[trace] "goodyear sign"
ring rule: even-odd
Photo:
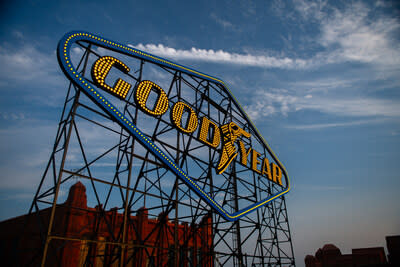
[[[58,57],[59,63],[66,76],[98,106],[156,157],[167,168],[183,181],[203,200],[228,221],[234,221],[281,196],[290,190],[290,183],[285,169],[222,80],[170,61],[144,52],[126,45],[121,44],[87,32],[72,32],[67,34],[60,40],[58,48]],[[227,210],[221,202],[214,197],[201,186],[195,174],[191,174],[188,167],[185,172],[180,164],[175,161],[167,151],[159,146],[156,142],[134,123],[133,119],[117,108],[120,101],[129,101],[127,95],[133,96],[132,105],[150,119],[167,121],[180,133],[194,138],[200,143],[206,146],[218,155],[209,158],[209,165],[215,175],[235,178],[237,174],[245,171],[258,179],[258,184],[269,184],[279,190],[260,190],[265,193],[255,197],[247,206],[233,212]],[[224,99],[217,103],[209,97],[207,102],[215,106],[218,110],[218,115],[202,112],[202,108],[185,99],[183,94],[179,99],[171,98],[167,92],[167,88],[163,88],[157,80],[144,79],[140,74],[132,83],[126,77],[132,72],[132,68],[124,58],[129,57],[160,66],[176,77],[177,73],[190,75],[199,85],[206,84],[209,90],[215,90],[229,100],[230,105],[224,105]],[[103,56],[96,55],[96,59],[91,65],[90,77],[84,77],[77,69],[73,62],[71,52],[74,45],[83,42],[103,49],[107,55]],[[118,78],[110,79],[112,71]],[[242,167],[238,171],[237,163]],[[220,117],[217,121],[214,116]]]

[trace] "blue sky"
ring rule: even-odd
[[[335,243],[346,254],[352,248],[384,245],[384,235],[400,234],[400,176],[400,41],[400,5],[390,1],[297,1],[189,1],[155,1],[151,2],[115,1],[2,1],[0,12],[0,220],[22,214],[27,211],[51,150],[68,83],[58,66],[55,53],[58,40],[67,32],[73,30],[85,30],[175,61],[221,78],[228,83],[232,91],[287,169],[293,185],[292,191],[286,196],[297,264],[302,266],[306,254],[312,254],[326,243]]]

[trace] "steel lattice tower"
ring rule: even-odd
[[[49,262],[57,261],[58,251],[71,246],[78,246],[85,260],[79,262],[84,266],[109,266],[136,266],[142,257],[146,257],[148,265],[160,266],[155,260],[161,257],[168,258],[167,266],[224,266],[295,266],[285,198],[281,196],[268,204],[234,222],[227,221],[212,209],[150,152],[93,102],[72,82],[68,89],[52,152],[29,211],[30,218],[28,223],[40,230],[41,248],[25,246],[25,250],[30,252],[32,265],[48,266]],[[142,80],[153,80],[163,87],[171,104],[182,101],[193,107],[200,118],[204,116],[221,125],[233,121],[243,129],[255,135],[232,98],[220,85],[204,80],[192,75],[141,59],[118,54],[87,42],[77,42],[72,59],[80,74],[92,82],[90,66],[102,56],[114,56],[128,64],[131,70],[125,77],[133,86],[125,100],[118,102],[118,108],[156,144],[161,148],[187,173],[194,177],[198,185],[231,212],[237,211],[245,205],[256,203],[264,196],[273,194],[281,189],[278,185],[264,178],[235,160],[224,173],[217,175],[215,169],[219,159],[218,150],[198,141],[194,133],[185,133],[176,129],[168,116],[151,117],[138,109],[134,97],[135,89]],[[61,223],[58,215],[68,204],[66,191],[79,180],[86,186],[87,207],[70,206],[71,211],[91,213],[96,218],[89,229],[79,229],[80,225],[74,225],[78,231],[85,232],[84,236],[69,236],[57,228]],[[189,229],[208,227],[212,230],[200,238],[203,245],[201,251],[189,251],[188,240],[193,238],[194,233],[179,234],[178,228],[183,225]],[[141,214],[144,206],[147,210],[149,217],[158,222],[151,234],[143,235],[139,226],[132,218]],[[243,140],[245,145],[255,147],[265,156],[268,151],[249,140]],[[107,225],[107,239],[98,235],[101,225]],[[157,235],[160,243],[148,245],[149,235]],[[108,215],[110,211],[121,214],[122,220],[114,220]],[[110,73],[110,80],[116,80],[118,73]],[[171,228],[164,228],[167,221],[175,225]],[[166,248],[160,242],[165,242],[174,245]]]

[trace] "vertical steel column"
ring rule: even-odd
[[[123,267],[125,264],[124,260],[125,258],[125,253],[128,253],[127,248],[127,242],[126,235],[127,235],[126,231],[128,217],[128,213],[130,217],[129,206],[129,200],[130,184],[132,172],[133,153],[134,151],[134,140],[132,137],[132,141],[130,153],[130,157],[128,167],[128,172],[127,185],[125,191],[126,192],[124,209],[123,226],[123,230],[122,243],[121,252],[120,267]],[[122,132],[123,130],[121,128],[121,138],[122,136]],[[127,145],[129,144],[128,142]]]
[[[71,136],[75,113],[78,106],[78,102],[80,91],[78,90],[76,94],[76,98],[74,100],[71,116],[70,124],[68,130],[67,137],[64,146],[64,150],[60,167],[58,175],[54,198],[53,201],[51,212],[48,229],[42,258],[41,267],[44,267],[46,262],[48,247],[50,242],[52,238],[51,234],[53,223],[56,208],[58,195],[64,167],[65,161],[67,155],[69,142]]]

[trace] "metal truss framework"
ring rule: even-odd
[[[213,259],[207,266],[295,266],[292,243],[284,195],[235,222],[228,222],[215,212],[156,158],[98,107],[74,85],[70,83],[53,148],[51,155],[29,211],[30,216],[36,216],[36,222],[41,234],[42,246],[32,259],[33,263],[40,261],[44,267],[52,256],[49,252],[61,249],[71,242],[86,242],[87,250],[83,266],[95,266],[95,259],[90,252],[101,245],[109,246],[102,256],[105,265],[122,266],[136,266],[139,253],[144,253],[148,258],[174,254],[172,266],[194,265],[193,255],[185,254],[188,235],[178,235],[178,226],[184,223],[194,226],[204,225],[204,216],[211,216],[212,242],[202,241],[207,248],[205,253]],[[133,70],[126,76],[134,86],[125,101],[121,101],[120,110],[164,151],[209,194],[228,210],[234,212],[246,205],[258,202],[261,198],[279,191],[281,187],[235,161],[221,176],[214,172],[219,159],[218,150],[198,141],[195,134],[187,134],[176,129],[167,116],[152,117],[140,111],[133,99],[136,86],[143,80],[156,80],[162,85],[171,103],[182,101],[194,107],[199,117],[208,116],[219,126],[233,121],[242,128],[251,132],[243,116],[235,107],[233,100],[219,86],[190,75],[139,59],[125,58]],[[97,209],[89,208],[85,212],[96,214],[98,220],[90,230],[91,234],[80,238],[64,236],[55,230],[58,208],[65,207],[65,193],[77,178],[86,185],[88,204]],[[152,232],[162,231],[167,219],[176,226],[167,237],[174,239],[167,242],[175,245],[167,250],[159,244],[148,245],[149,236],[143,236],[131,217],[138,215],[142,207],[147,207],[150,218],[158,218],[158,223]],[[77,42],[75,59],[80,73],[91,82],[89,66],[100,57],[112,53],[88,43]],[[117,226],[105,213],[112,207],[124,216]],[[99,224],[109,225],[109,239],[98,239]],[[49,221],[38,215],[40,211],[47,208],[51,209]],[[245,146],[257,146],[249,140],[244,140]],[[132,240],[129,236],[133,231],[139,240]],[[267,155],[265,148],[258,148],[263,154]],[[77,210],[82,208],[70,207]]]

